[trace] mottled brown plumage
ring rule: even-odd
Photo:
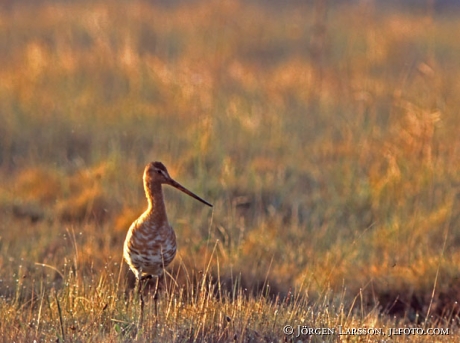
[[[162,184],[166,184],[176,188],[202,202],[207,205],[212,207],[212,205],[199,197],[172,179],[164,165],[160,162],[152,162],[145,167],[143,178],[145,191],[148,202],[148,209],[136,220],[132,224],[127,235],[124,246],[124,258],[131,269],[139,280],[153,276],[158,276],[162,275],[164,268],[168,266],[175,257],[177,247],[175,234],[167,218],[162,189]]]

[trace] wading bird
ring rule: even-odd
[[[142,294],[142,286],[143,280],[161,276],[165,268],[171,263],[175,256],[177,247],[176,242],[176,235],[167,218],[162,188],[162,184],[167,184],[181,191],[211,207],[213,206],[187,189],[171,178],[165,166],[160,162],[152,162],[145,167],[143,178],[144,188],[148,203],[148,208],[138,219],[133,222],[129,229],[124,245],[124,258],[137,279],[137,288],[140,296],[141,310],[141,322],[143,317],[144,300]],[[157,316],[157,288],[154,295],[155,302],[155,312]]]

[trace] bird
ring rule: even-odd
[[[141,314],[140,320],[142,323],[144,304],[144,300],[142,294],[142,282],[155,276],[157,279],[157,287],[158,289],[158,278],[163,274],[165,269],[173,260],[176,254],[177,248],[176,236],[174,231],[168,221],[163,194],[162,185],[169,185],[177,189],[207,205],[212,208],[213,205],[196,195],[173,179],[169,174],[165,166],[160,162],[151,162],[145,167],[143,175],[143,184],[148,204],[147,208],[131,225],[128,231],[124,244],[123,257],[136,278],[137,288],[140,296]],[[157,310],[157,288],[154,296],[155,302],[155,311],[157,317],[158,315]]]

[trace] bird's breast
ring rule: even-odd
[[[175,234],[171,226],[167,223],[160,225],[147,221],[142,221],[142,216],[131,225],[125,241],[124,250],[124,256],[130,267],[135,273],[139,273],[153,275],[157,275],[161,274],[162,270],[171,263],[175,256],[177,247]]]

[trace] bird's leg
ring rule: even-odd
[[[157,304],[158,300],[159,286],[159,277],[157,277],[156,280],[156,284],[155,288],[154,297],[153,296],[154,301],[155,315],[156,319],[158,319],[158,311]]]
[[[144,307],[144,301],[142,292],[143,290],[142,283],[143,285],[143,280],[142,278],[138,278],[137,281],[137,294],[139,298],[140,304],[140,312],[139,325],[142,325],[143,321]]]
[[[144,306],[145,304],[143,294],[144,288],[148,280],[152,278],[151,274],[146,276],[143,276],[138,279],[138,292],[140,300],[141,311],[140,316],[140,323],[141,325],[143,321],[144,311]]]

